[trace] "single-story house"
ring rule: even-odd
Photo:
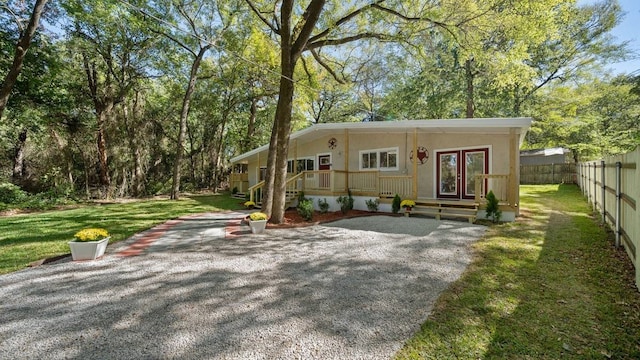
[[[436,216],[465,217],[472,221],[482,216],[485,196],[491,189],[500,201],[503,220],[512,221],[519,213],[519,148],[531,123],[531,118],[485,118],[480,119],[403,120],[399,121],[332,123],[316,124],[291,134],[290,141],[287,191],[294,203],[298,192],[303,191],[306,197],[313,199],[316,207],[319,200],[329,202],[331,211],[339,210],[338,197],[352,193],[355,209],[367,210],[367,200],[380,201],[379,211],[392,212],[392,199],[397,193],[401,198],[417,201],[414,211]],[[246,194],[256,203],[260,202],[268,154],[268,144],[230,159],[233,169],[229,185],[238,192]],[[472,208],[468,214],[464,208]]]

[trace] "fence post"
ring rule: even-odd
[[[621,227],[620,223],[621,211],[621,174],[622,162],[616,162],[616,205],[615,228],[615,245],[617,249],[620,245],[620,235],[621,231],[620,227]]]
[[[605,167],[606,165],[604,160],[601,160],[601,173],[602,195],[602,221],[604,225],[606,222],[606,192],[605,171]]]
[[[555,165],[553,162],[551,165],[551,169],[552,175],[551,184],[555,184]]]
[[[596,211],[596,213],[598,209],[597,207],[598,203],[597,202],[597,186],[598,188],[597,181],[597,163],[594,161],[593,175],[594,179],[594,187],[593,189],[594,193],[593,198],[594,196],[594,211]]]

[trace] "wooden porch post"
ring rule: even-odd
[[[510,151],[509,156],[510,160],[509,171],[509,181],[508,192],[507,196],[509,204],[514,208],[516,217],[519,215],[519,192],[518,188],[519,184],[519,180],[517,176],[517,166],[519,162],[519,148],[518,137],[514,128],[511,128],[509,133],[510,135],[509,139],[510,143]]]
[[[293,174],[298,175],[297,160],[298,143],[297,139],[294,139],[294,153],[293,170]]]
[[[345,174],[345,184],[347,189],[349,189],[349,133],[348,129],[344,129],[344,141],[345,145],[344,156],[344,169],[346,173]]]
[[[413,199],[417,199],[417,189],[418,185],[417,170],[417,128],[414,128],[413,137],[413,148],[412,152],[413,156],[413,164],[412,173],[413,171],[412,178],[413,182],[412,187],[412,197]]]

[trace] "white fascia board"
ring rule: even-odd
[[[291,140],[303,137],[308,134],[316,131],[325,130],[357,130],[361,129],[365,130],[386,129],[404,130],[417,128],[418,129],[424,129],[437,128],[441,130],[451,129],[472,128],[520,128],[520,145],[523,142],[525,133],[530,127],[532,120],[531,118],[468,118],[466,119],[448,119],[426,120],[403,120],[397,121],[363,122],[327,123],[315,124],[302,130],[293,133],[290,138]],[[255,149],[231,159],[230,163],[236,163],[268,149],[269,145],[264,145]]]

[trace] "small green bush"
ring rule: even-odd
[[[396,214],[399,212],[401,203],[402,200],[398,194],[396,194],[393,199],[392,204],[392,211],[395,215]]]
[[[237,185],[235,188],[234,186],[231,192],[234,196],[236,193],[237,195],[238,191]]]
[[[348,213],[348,211],[353,209],[354,201],[350,190],[348,190],[348,196],[342,196],[338,197],[337,201],[340,205],[342,213],[344,214]]]
[[[373,212],[377,212],[379,207],[379,199],[368,199],[370,200],[366,200],[366,204],[369,211]]]
[[[313,217],[314,208],[313,205],[313,201],[310,199],[306,199],[306,198],[298,202],[297,211],[306,221],[311,221]]]
[[[486,196],[487,205],[485,210],[486,214],[486,217],[491,219],[493,223],[500,221],[501,215],[501,210],[499,210],[499,202],[495,195],[492,191],[490,191]]]
[[[329,208],[329,205],[325,197],[323,201],[323,199],[318,199],[318,203],[319,209],[321,213],[327,213]]]
[[[14,184],[10,183],[0,183],[0,203],[11,204],[17,204],[25,200],[29,195],[18,186]]]

